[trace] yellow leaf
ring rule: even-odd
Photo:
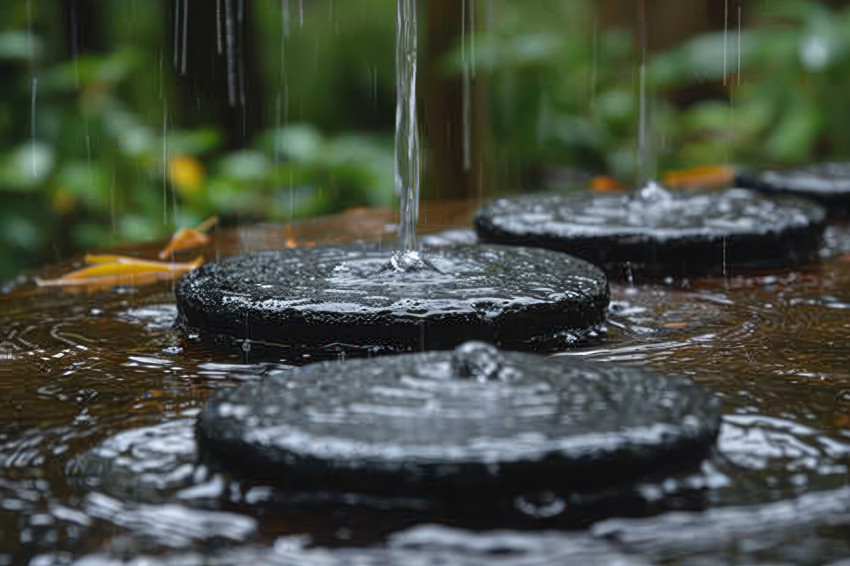
[[[38,286],[76,287],[91,290],[114,287],[120,285],[144,285],[160,281],[174,279],[187,272],[203,264],[203,258],[199,257],[188,263],[171,263],[142,260],[125,256],[103,256],[93,255],[87,257],[94,265],[71,272],[57,279],[42,280],[36,277],[36,282]],[[111,257],[114,261],[106,261]]]

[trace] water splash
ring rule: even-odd
[[[673,193],[666,189],[656,181],[650,181],[638,189],[630,200],[641,204],[652,203],[661,204],[673,202],[674,197]]]
[[[417,36],[416,0],[397,0],[396,46],[396,84],[397,92],[394,185],[396,194],[400,200],[400,216],[399,243],[402,249],[407,251],[416,249],[415,224],[418,217],[418,208],[420,177],[420,163],[418,129],[416,106]]]

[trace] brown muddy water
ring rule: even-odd
[[[584,505],[595,496],[578,494],[567,500],[517,501],[512,513],[480,516],[470,509],[435,508],[422,501],[382,501],[349,495],[279,493],[269,487],[239,484],[208,469],[199,461],[194,444],[194,419],[210,393],[307,360],[254,360],[180,336],[171,327],[176,314],[171,283],[82,294],[24,284],[0,299],[0,564],[509,564],[598,563],[602,564],[837,563],[850,552],[850,229],[830,226],[819,263],[801,271],[635,286],[614,282],[606,339],[559,355],[632,364],[689,376],[724,400],[724,418],[717,451],[698,471],[637,486],[628,504],[573,525],[558,520],[562,509]],[[390,212],[358,210],[293,225],[296,240],[334,243],[394,238]],[[290,232],[279,225],[219,230],[206,258],[285,246]],[[424,209],[422,234],[467,227],[473,206],[458,203]],[[57,276],[72,265],[47,267],[40,275]],[[156,246],[130,251],[145,254]]]

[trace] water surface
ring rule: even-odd
[[[819,265],[800,271],[642,287],[614,284],[606,342],[559,354],[639,365],[663,372],[687,375],[722,398],[725,414],[717,453],[698,472],[640,486],[626,518],[603,518],[588,530],[557,523],[560,501],[518,501],[511,519],[432,507],[421,501],[388,501],[314,493],[309,501],[262,486],[238,485],[198,464],[192,425],[204,401],[216,389],[260,378],[273,369],[286,369],[305,360],[252,360],[176,334],[171,327],[175,314],[172,283],[81,294],[24,285],[0,301],[0,564],[119,563],[148,555],[174,563],[343,564],[358,560],[365,564],[500,563],[545,564],[569,556],[592,556],[604,563],[692,563],[720,561],[823,563],[850,552],[850,494],[847,484],[850,444],[850,261],[847,229],[832,227]],[[393,238],[389,213],[361,211],[296,224],[296,239],[334,243]],[[210,260],[235,253],[285,246],[289,233],[279,226],[258,226],[220,233],[205,253]],[[465,226],[473,209],[452,204],[427,210],[430,232]],[[70,266],[52,266],[41,275],[54,276]]]

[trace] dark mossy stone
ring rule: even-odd
[[[850,214],[850,162],[828,162],[781,170],[750,171],[742,170],[736,174],[736,183],[740,186],[750,188],[769,194],[788,194],[806,197],[822,204],[826,209],[828,215],[833,218],[847,218]]]
[[[582,260],[546,250],[495,246],[464,246],[407,255],[365,247],[332,246],[260,252],[205,265],[184,277],[177,285],[178,326],[191,333],[257,348],[271,347],[314,354],[339,352],[366,353],[410,351],[451,348],[466,339],[484,340],[509,349],[553,350],[568,347],[578,335],[596,330],[604,321],[609,298],[607,279],[599,269]]]
[[[675,277],[730,275],[744,271],[780,268],[805,264],[816,257],[825,224],[825,212],[818,204],[789,197],[769,199],[744,189],[733,189],[722,192],[672,192],[651,186],[632,195],[612,193],[544,194],[494,200],[476,214],[475,225],[482,242],[541,247],[567,252],[603,267],[610,276],[621,278],[633,276]]]
[[[561,493],[602,488],[635,481],[661,470],[680,470],[693,465],[710,451],[720,428],[718,401],[686,378],[661,376],[638,368],[588,362],[570,358],[544,358],[528,353],[500,352],[490,345],[475,342],[462,344],[453,352],[432,352],[345,361],[321,362],[215,394],[200,413],[198,428],[199,446],[212,466],[222,466],[243,479],[273,482],[292,489],[320,489],[391,496],[405,495],[481,499],[551,490]]]

